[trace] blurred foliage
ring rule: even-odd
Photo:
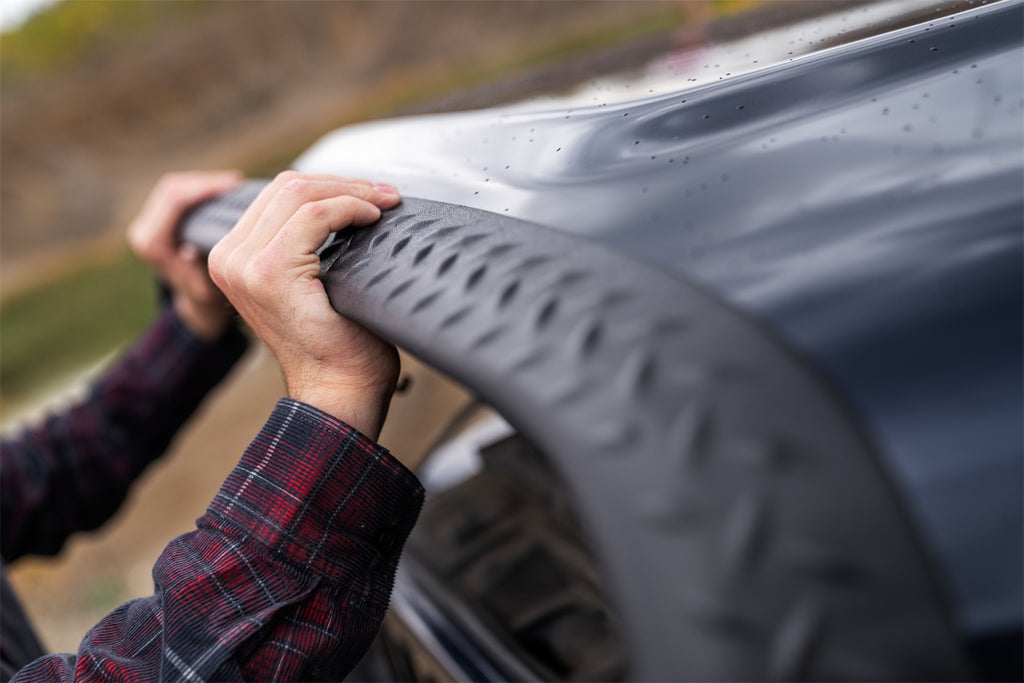
[[[466,63],[461,69],[448,69],[425,78],[418,71],[413,78],[392,78],[365,92],[356,105],[346,112],[345,119],[336,121],[333,128],[390,116],[421,103],[481,85],[495,82],[504,77],[630,42],[678,28],[685,19],[677,7],[668,7],[658,11],[652,11],[629,24],[566,35],[555,41],[538,45],[524,46],[512,54],[498,55],[485,62]],[[290,167],[292,162],[325,133],[318,130],[284,143],[278,153],[248,165],[242,170],[251,177],[269,177]],[[716,0],[714,7],[756,3],[764,0]]]
[[[156,304],[152,275],[127,250],[99,259],[87,255],[57,277],[0,302],[0,405],[18,403],[32,394],[35,389],[93,362],[139,332],[154,315]],[[174,3],[114,0],[65,0],[36,14],[15,31],[4,33],[0,39],[0,75],[5,85],[69,67],[83,60],[116,59],[119,48],[127,43],[145,42],[146,37],[176,24],[185,24],[221,5],[211,0],[179,0]],[[759,4],[764,0],[711,0],[707,3],[685,2],[653,12],[629,25],[563,36],[557,42],[525,46],[521,51],[422,78],[393,80],[368,93],[342,123],[387,116],[404,107],[528,69],[677,28],[688,19],[702,19],[732,14]],[[279,143],[277,152],[248,166],[249,175],[268,176],[286,166],[323,131],[318,130]]]
[[[1,54],[0,73],[4,84],[65,68],[84,58],[98,57],[128,41],[139,40],[154,31],[165,30],[170,24],[192,21],[216,4],[208,0],[177,0],[173,2],[153,2],[114,0],[66,0],[39,11],[18,28],[0,35]]]
[[[734,14],[751,9],[759,5],[764,4],[765,0],[713,0],[713,6],[716,12],[722,16]]]
[[[1,34],[2,56],[0,63],[0,75],[5,83],[63,68],[85,57],[98,56],[128,41],[142,39],[150,32],[167,29],[171,24],[192,22],[219,4],[210,0],[176,0],[172,2],[147,0],[65,0],[41,10],[16,29]],[[577,37],[545,54],[535,54],[525,64],[558,57],[560,53],[576,54],[581,48],[607,46],[609,39],[619,42],[647,33],[653,27],[650,22],[624,27],[621,33],[614,35],[589,36],[581,40]],[[709,0],[707,5],[712,15],[723,16],[737,13],[763,3],[765,0]],[[661,15],[662,27],[679,24],[679,12]],[[694,0],[684,0],[681,7],[691,3],[700,4]]]
[[[84,58],[98,57],[128,41],[144,39],[151,32],[165,30],[172,24],[194,21],[219,4],[210,0],[176,0],[172,2],[145,0],[64,0],[41,10],[16,29],[0,35],[2,54],[0,61],[0,75],[3,83],[15,82],[21,79],[64,68]],[[712,15],[723,16],[737,13],[761,4],[765,0],[710,0],[706,6]],[[547,55],[535,55],[536,59],[557,57],[559,51],[578,52],[579,40],[571,41]],[[614,40],[636,37],[644,26],[628,26]],[[591,36],[583,42],[593,42],[595,47],[605,44],[610,36]],[[684,10],[688,4],[704,4],[686,0],[680,5]],[[679,17],[676,11],[673,21],[677,24]]]
[[[156,289],[151,271],[124,248],[105,258],[76,266],[59,277],[0,303],[0,388],[4,403],[15,403],[29,396],[37,387],[96,360],[139,332],[153,316],[157,307]]]

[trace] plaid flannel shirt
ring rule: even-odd
[[[120,606],[87,633],[77,654],[42,656],[20,669],[15,680],[293,680],[338,679],[355,664],[371,642],[386,609],[399,553],[422,505],[423,490],[413,475],[376,444],[336,419],[300,402],[282,399],[192,532],[171,541],[153,569],[155,593]],[[94,389],[88,400],[0,447],[3,559],[9,562],[26,553],[55,553],[71,531],[98,526],[115,510],[135,476],[166,447],[174,432],[241,353],[242,338],[233,334],[212,347],[196,340],[169,311]],[[16,661],[22,639],[8,631],[11,610],[5,608],[3,659]]]

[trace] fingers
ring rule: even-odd
[[[331,233],[349,226],[364,226],[372,224],[380,218],[381,210],[375,204],[353,196],[340,196],[303,204],[272,238],[268,246],[276,252],[305,256],[311,255],[324,243]]]
[[[363,180],[350,180],[327,176],[303,175],[290,172],[280,175],[265,188],[228,235],[216,245],[210,255],[210,272],[218,286],[231,298],[233,289],[244,289],[246,274],[258,269],[262,279],[274,279],[278,274],[287,278],[315,278],[319,273],[319,260],[315,253],[331,233],[351,225],[368,225],[379,219],[382,208],[389,208],[401,201],[396,191],[389,186],[375,185]]]
[[[175,258],[176,240],[176,228],[183,214],[195,204],[223,193],[237,185],[243,179],[239,171],[199,171],[164,175],[151,192],[128,232],[128,240],[134,251],[145,261],[157,267]]]
[[[379,219],[382,209],[396,205],[401,199],[393,188],[326,176],[304,176],[288,172],[269,184],[225,238],[214,247],[209,256],[210,275],[237,311],[280,362],[290,395],[329,413],[370,434],[377,434],[398,372],[397,353],[379,339],[335,311],[319,278],[320,264],[316,251],[332,232],[350,225],[367,225]]]
[[[226,171],[197,171],[167,174],[159,181],[153,194],[157,207],[166,211],[179,213],[200,202],[230,190],[241,182],[243,175],[235,169]]]
[[[264,188],[246,210],[240,218],[236,227],[242,228],[246,234],[250,232],[256,221],[262,214],[271,200],[275,197],[282,187],[290,181],[305,178],[311,180],[339,180],[338,177],[320,174],[301,174],[295,171],[289,170],[280,173]],[[352,180],[351,183],[362,183],[369,186],[369,181]]]
[[[371,203],[382,209],[392,208],[400,201],[398,193],[392,186],[374,185],[365,180],[344,179],[333,176],[313,174],[300,174],[294,171],[287,171],[280,174],[263,190],[246,211],[233,229],[222,241],[226,241],[226,246],[230,251],[252,236],[260,246],[267,244],[277,233],[280,228],[303,204],[342,195],[355,197]]]
[[[268,244],[262,244],[261,236],[253,234],[222,259],[217,251],[211,255],[211,273],[219,267],[224,281],[216,281],[230,298],[232,290],[245,289],[251,283],[247,278],[255,274],[265,284],[270,281],[314,280],[319,274],[319,258],[314,251],[327,239],[329,233],[351,225],[369,225],[379,219],[381,212],[377,206],[355,197],[343,196],[305,203],[281,226]]]
[[[305,213],[305,225],[318,222],[329,214],[321,209],[320,202],[335,197],[346,197],[363,201],[372,205],[387,204],[396,197],[387,197],[364,181],[354,182],[339,180],[303,180],[291,181],[284,185],[276,196],[271,200],[253,228],[250,238],[253,243],[261,247],[269,243],[284,225],[299,213]],[[320,243],[328,237],[325,233]],[[339,225],[334,228],[339,229],[345,225]]]

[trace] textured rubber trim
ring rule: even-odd
[[[220,196],[214,200],[201,203],[184,217],[180,230],[183,240],[196,246],[204,252],[209,252],[218,241],[230,230],[259,193],[269,182],[265,180],[251,179],[245,181],[236,188]]]
[[[581,239],[483,211],[409,198],[374,226],[347,234],[323,253],[324,279],[333,307],[467,385],[552,459],[570,488],[577,512],[600,562],[626,637],[630,678],[651,680],[964,679],[971,675],[920,546],[867,441],[827,390],[799,360],[750,321],[695,285]]]

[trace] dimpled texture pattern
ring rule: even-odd
[[[498,410],[553,461],[567,483],[606,580],[627,647],[630,678],[654,680],[961,679],[971,677],[930,568],[906,515],[855,422],[806,365],[756,324],[689,282],[576,237],[475,209],[409,198],[370,228],[351,231],[323,252],[324,280],[333,307],[462,382]]]

